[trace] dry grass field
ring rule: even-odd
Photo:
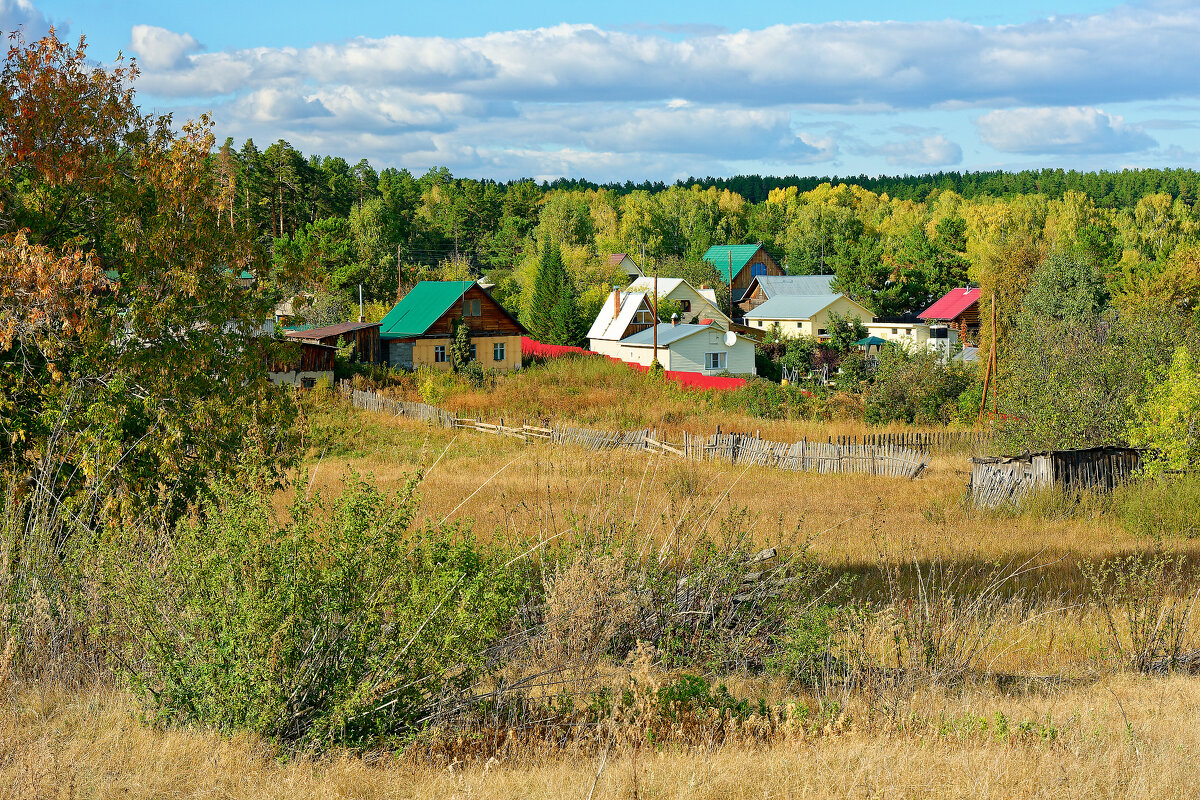
[[[849,593],[877,614],[863,630],[860,650],[885,668],[899,653],[900,616],[934,610],[959,639],[979,638],[975,677],[948,683],[880,680],[796,688],[766,674],[715,674],[737,697],[760,698],[766,716],[686,730],[684,724],[639,728],[636,720],[552,747],[512,731],[487,731],[499,741],[481,750],[467,732],[434,747],[371,753],[287,754],[250,735],[153,724],[137,696],[113,685],[0,684],[0,797],[7,798],[581,798],[1173,798],[1194,796],[1200,772],[1200,679],[1179,675],[1153,677],[1130,672],[1119,662],[1102,610],[1088,600],[1084,565],[1124,554],[1166,550],[1194,560],[1198,546],[1183,536],[1152,541],[1130,532],[1102,498],[1040,498],[1024,511],[982,513],[966,505],[967,456],[937,456],[920,480],[787,472],[631,452],[598,453],[470,432],[456,432],[312,399],[304,407],[311,442],[293,490],[331,496],[351,471],[371,476],[384,488],[399,489],[413,472],[422,473],[420,514],[430,523],[461,522],[483,541],[531,543],[531,559],[582,532],[602,533],[650,556],[688,550],[701,537],[735,529],[755,547],[804,547],[835,577],[850,578]],[[729,416],[708,396],[645,387],[644,379],[606,370],[547,415],[612,429],[657,425],[668,430],[755,430],[778,440],[860,433],[863,427]],[[556,391],[553,372],[502,381],[484,409],[484,392],[456,389],[438,400],[464,414],[520,417]],[[1009,577],[991,604],[960,616],[951,594],[974,591],[951,577],[974,570]],[[609,664],[592,678],[628,679],[630,665]],[[276,508],[284,515],[290,491],[277,494]],[[790,717],[796,702],[815,716]],[[641,403],[637,391],[659,392]],[[669,671],[647,680],[672,680]]]
[[[870,718],[853,706],[818,733],[791,736],[766,745],[736,743],[685,749],[647,745],[639,749],[548,755],[515,751],[495,759],[444,766],[397,754],[306,756],[280,761],[265,744],[243,735],[227,736],[196,729],[161,730],[146,725],[130,694],[107,690],[79,693],[32,689],[7,698],[0,722],[0,797],[24,800],[31,798],[244,798],[248,800],[292,800],[296,798],[452,798],[466,800],[540,799],[717,798],[1087,798],[1170,799],[1194,797],[1200,770],[1200,686],[1195,679],[1113,677],[1078,688],[1023,694],[923,692],[911,698],[895,718]]]

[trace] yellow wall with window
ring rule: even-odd
[[[471,343],[476,345],[476,359],[486,369],[508,370],[517,369],[521,366],[521,336],[495,336],[493,337],[471,337]],[[413,346],[413,367],[420,366],[449,370],[451,366],[451,338],[441,339],[418,339]],[[503,344],[503,358],[499,360],[495,358],[497,344]],[[444,348],[444,360],[437,361],[439,347]]]

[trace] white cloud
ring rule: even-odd
[[[1103,13],[1058,17],[1017,25],[989,26],[950,20],[929,22],[859,22],[773,26],[760,30],[624,28],[566,24],[463,38],[387,36],[313,45],[205,52],[195,37],[149,26],[134,26],[132,40],[143,70],[137,89],[164,110],[181,101],[198,110],[214,109],[220,135],[286,138],[309,151],[342,153],[415,168],[438,164],[496,177],[554,173],[624,178],[649,174],[716,174],[737,164],[839,164],[839,152],[868,156],[872,167],[935,167],[962,164],[963,152],[942,127],[922,125],[918,115],[932,109],[941,120],[966,109],[991,110],[975,121],[981,139],[1002,152],[1063,155],[1141,152],[1155,144],[1142,128],[1097,110],[1100,105],[1131,101],[1178,102],[1199,97],[1200,7],[1183,5],[1120,6]],[[869,135],[885,144],[864,144],[850,122],[872,119]],[[0,0],[0,9],[28,5],[28,0]],[[814,124],[816,113],[837,118]]]
[[[6,34],[20,30],[27,41],[41,37],[49,28],[49,22],[43,13],[36,8],[30,0],[0,0],[0,33]]]
[[[876,148],[876,152],[884,156],[887,163],[894,166],[910,166],[929,167],[958,165],[962,160],[962,148],[941,134],[888,143]]]
[[[1136,152],[1154,147],[1157,143],[1138,126],[1126,124],[1121,116],[1108,114],[1097,108],[1075,106],[1052,108],[1023,108],[993,111],[976,119],[975,122],[981,141],[1001,152],[1029,154],[1110,154]]]
[[[142,68],[149,70],[172,70],[187,67],[187,56],[202,50],[201,44],[190,34],[181,34],[159,27],[147,25],[134,25],[131,30],[130,48],[135,53]]]

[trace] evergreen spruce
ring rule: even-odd
[[[528,328],[535,339],[544,343],[560,345],[574,345],[579,343],[583,333],[579,316],[574,287],[565,269],[558,245],[548,239],[543,246],[537,272],[535,276]]]

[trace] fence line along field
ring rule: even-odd
[[[821,473],[856,473],[916,479],[929,464],[928,458],[918,451],[893,444],[865,444],[840,437],[837,443],[804,440],[788,443],[765,440],[755,435],[717,432],[707,438],[684,433],[678,442],[661,441],[657,429],[617,432],[548,425],[508,425],[461,418],[429,404],[397,400],[371,392],[354,389],[346,382],[339,387],[343,396],[356,408],[412,418],[448,428],[456,428],[522,439],[542,439],[557,445],[573,445],[596,451],[627,450],[667,453],[686,459],[724,461],[734,465],[753,465],[793,471],[813,471]],[[935,441],[932,436],[925,439],[928,447]]]

